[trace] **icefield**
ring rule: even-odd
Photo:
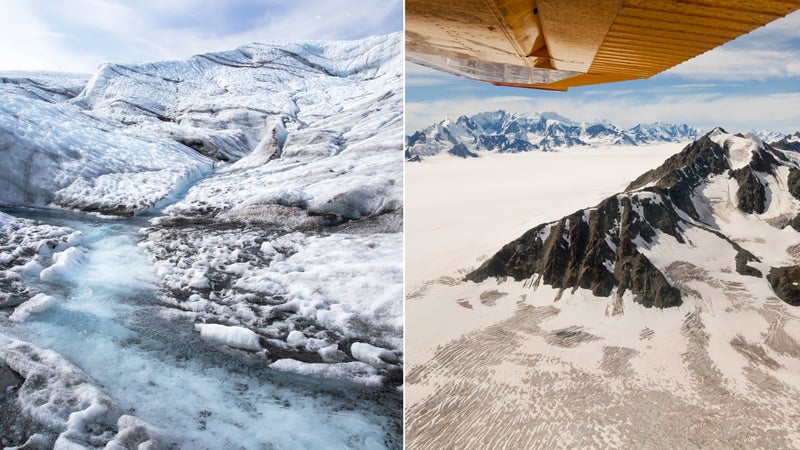
[[[796,152],[767,145],[756,136],[715,130],[691,144],[635,149],[577,150],[548,154],[499,155],[479,162],[436,156],[407,167],[409,182],[407,228],[425,238],[408,248],[406,415],[408,448],[479,447],[573,448],[578,447],[721,448],[753,447],[794,448],[800,444],[792,419],[799,413],[795,398],[800,390],[800,316],[797,309],[798,230],[800,162]],[[440,264],[425,269],[414,265],[427,245]],[[427,213],[434,210],[454,214],[446,225]],[[619,266],[638,252],[647,262]],[[647,298],[673,298],[673,303],[648,304]],[[435,186],[448,186],[436,197],[430,195]],[[472,201],[472,211],[460,209],[467,200]]]
[[[0,207],[0,276],[0,434],[3,446],[78,448],[399,448],[402,444],[402,148],[402,41],[400,33],[348,42],[256,42],[228,52],[200,55],[183,60],[131,65],[107,64],[91,76],[48,73],[0,73]]]

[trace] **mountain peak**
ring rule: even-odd
[[[716,128],[668,159],[660,166],[640,176],[623,192],[604,200],[595,207],[581,210],[554,222],[539,225],[505,246],[476,270],[467,275],[466,280],[480,282],[489,277],[512,277],[518,281],[528,279],[532,287],[544,283],[560,289],[559,298],[566,289],[587,289],[599,297],[614,296],[609,312],[616,315],[623,295],[630,292],[635,302],[647,307],[667,307],[681,305],[686,298],[703,298],[686,278],[685,267],[692,267],[705,273],[736,273],[736,285],[751,286],[755,297],[773,294],[791,304],[800,304],[799,271],[789,269],[796,266],[796,260],[789,256],[800,238],[800,158],[793,158],[765,144],[756,136],[734,135]],[[715,261],[712,268],[700,269],[710,261]],[[779,233],[764,232],[769,229],[786,230]],[[713,281],[713,286],[724,286],[722,281]]]

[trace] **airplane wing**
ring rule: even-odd
[[[409,61],[456,75],[500,85],[565,91],[570,87],[645,78],[652,76],[747,33],[800,8],[799,0],[456,0],[406,0],[406,56]]]

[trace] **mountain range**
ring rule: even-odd
[[[476,157],[482,152],[514,153],[532,151],[552,151],[567,147],[584,146],[642,145],[669,142],[688,142],[700,136],[700,130],[689,125],[664,123],[640,124],[630,128],[624,128],[606,121],[587,122],[577,122],[553,112],[520,114],[500,110],[461,117],[454,121],[447,119],[416,132],[406,137],[406,160],[418,161],[425,157],[445,153],[463,158]]]

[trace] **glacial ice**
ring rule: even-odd
[[[39,313],[48,309],[56,303],[56,299],[49,295],[40,293],[35,295],[25,302],[15,308],[13,313],[8,318],[13,322],[24,322],[30,315]]]
[[[210,342],[217,343],[240,349],[257,351],[263,349],[259,343],[257,334],[247,328],[236,326],[229,326],[217,324],[196,324],[195,327],[200,333],[202,338]]]
[[[77,248],[85,254],[84,260],[67,275],[50,282],[34,276],[22,280],[32,292],[46,288],[63,292],[63,301],[47,302],[43,295],[23,302],[16,311],[35,313],[22,322],[6,321],[0,311],[0,359],[27,378],[23,366],[7,360],[12,348],[25,358],[41,359],[40,350],[71,369],[48,369],[49,384],[43,386],[31,379],[22,402],[51,397],[57,405],[74,405],[78,394],[61,387],[79,379],[73,370],[81,370],[83,382],[75,387],[90,400],[79,402],[80,415],[58,410],[31,416],[37,421],[49,420],[57,435],[43,435],[44,446],[69,445],[137,448],[136,442],[154,441],[154,448],[233,447],[257,448],[269,444],[281,447],[314,447],[337,445],[368,448],[397,446],[384,440],[389,420],[386,413],[373,410],[365,396],[338,393],[338,389],[379,386],[383,379],[376,369],[359,362],[313,365],[283,359],[270,371],[269,360],[257,355],[249,358],[219,350],[216,344],[257,350],[259,339],[247,328],[217,324],[188,325],[179,318],[161,318],[157,312],[162,309],[154,299],[157,277],[138,241],[135,222],[94,219],[86,221],[60,219],[67,226],[50,228],[82,234]],[[0,217],[21,231],[40,232],[43,226],[31,220]],[[301,378],[305,375],[330,379],[345,385],[318,390],[321,381]],[[6,337],[6,333],[21,337],[25,342]],[[293,372],[292,377],[280,375],[285,369]],[[38,310],[45,303],[52,305],[50,310]],[[344,408],[349,411],[345,416],[335,412]],[[41,242],[30,242],[31,249]],[[304,432],[310,426],[315,433]],[[197,330],[205,336],[199,340]]]
[[[85,375],[85,393],[99,393],[76,414],[53,417],[54,434],[32,434],[43,446],[127,448],[194,447],[398,447],[399,400],[379,387],[399,372],[402,355],[402,35],[397,34],[350,42],[252,43],[235,50],[158,63],[105,65],[94,75],[6,73],[0,91],[0,205],[83,210],[98,215],[94,218],[63,212],[16,211],[40,220],[19,219],[0,212],[0,301],[1,347],[50,352]],[[383,350],[386,364],[373,367],[357,359],[352,340]],[[54,383],[65,374],[53,371]],[[144,216],[120,220],[110,216]]]

